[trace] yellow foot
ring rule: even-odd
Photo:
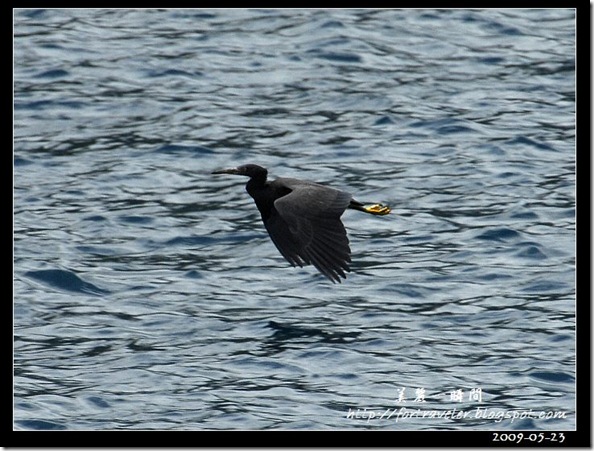
[[[376,215],[386,215],[390,213],[391,209],[387,206],[385,206],[381,204],[375,204],[368,206],[364,206],[365,211],[368,213]]]

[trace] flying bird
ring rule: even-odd
[[[381,204],[366,205],[354,199],[350,193],[325,186],[317,183],[291,178],[278,178],[272,182],[267,180],[268,170],[252,163],[233,168],[214,171],[212,174],[227,174],[240,175],[249,177],[246,187],[247,192],[254,200],[270,237],[283,257],[293,266],[301,267],[312,264],[321,273],[333,282],[341,282],[341,278],[345,279],[349,268],[351,251],[346,231],[340,218],[344,211],[348,208],[375,215],[387,215],[391,211],[389,207]]]

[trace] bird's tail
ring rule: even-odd
[[[349,204],[349,208],[375,215],[388,215],[391,211],[390,207],[381,204],[365,205],[353,199]]]

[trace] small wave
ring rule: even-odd
[[[108,294],[109,291],[98,287],[95,285],[85,281],[71,271],[58,269],[30,271],[24,273],[26,277],[36,280],[57,289],[95,295],[101,295]]]

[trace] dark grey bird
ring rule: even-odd
[[[341,282],[341,278],[345,278],[349,269],[351,251],[346,231],[340,218],[344,211],[348,208],[375,215],[385,215],[391,212],[390,208],[381,204],[366,205],[353,199],[349,193],[312,182],[290,178],[278,178],[273,181],[267,181],[268,170],[253,163],[233,168],[214,171],[213,174],[230,174],[246,176],[250,178],[246,186],[247,192],[254,200],[270,237],[284,258],[293,266],[301,267],[312,264],[325,276],[333,282]]]

